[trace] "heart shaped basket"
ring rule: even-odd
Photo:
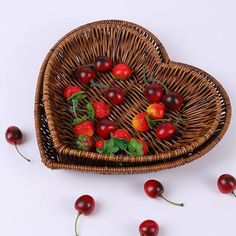
[[[49,146],[53,148],[52,155],[47,152],[47,159],[43,158],[44,163],[54,162],[48,166],[52,168],[68,168],[63,165],[68,165],[73,169],[77,169],[81,165],[98,166],[105,169],[96,170],[104,173],[107,167],[118,168],[124,169],[110,172],[134,172],[147,171],[147,165],[153,166],[150,170],[157,170],[176,166],[187,162],[193,160],[192,155],[199,148],[207,143],[218,131],[223,115],[227,118],[223,132],[227,129],[230,118],[230,105],[227,95],[223,89],[223,95],[219,96],[219,89],[206,74],[198,69],[183,64],[170,61],[164,48],[160,42],[155,36],[145,29],[132,23],[121,21],[103,21],[89,24],[78,28],[67,35],[57,43],[48,55],[42,67],[37,88],[35,113],[38,138],[41,153],[45,158],[45,151],[51,148],[42,145],[42,127],[45,122],[45,136],[50,138]],[[149,141],[153,155],[138,157],[133,157],[121,155],[113,156],[105,155],[89,152],[82,152],[75,149],[73,144],[74,137],[71,124],[72,117],[68,112],[68,106],[61,93],[68,84],[78,84],[71,76],[71,70],[81,64],[87,64],[99,55],[107,55],[112,57],[114,61],[121,61],[128,64],[135,69],[135,75],[127,82],[118,81],[120,87],[126,89],[129,95],[123,107],[112,107],[113,111],[111,118],[130,131],[133,135]],[[179,125],[179,132],[176,139],[170,142],[158,142],[152,133],[147,134],[137,134],[129,124],[134,114],[141,111],[148,105],[142,94],[144,84],[141,75],[143,67],[150,72],[156,71],[155,78],[163,82],[169,87],[180,92],[184,95],[185,104],[181,110],[185,120],[184,129]],[[95,99],[102,93],[98,89],[90,89],[85,87],[86,92]],[[98,79],[109,85],[115,82],[110,74],[106,76],[101,75]],[[44,118],[38,121],[38,116],[45,112]],[[120,113],[126,109],[122,118],[115,115]],[[130,170],[124,168],[135,168],[140,168],[136,171]],[[223,114],[227,109],[227,116]],[[224,99],[224,106],[221,105]],[[135,48],[132,52],[130,48]],[[137,101],[137,97],[142,98]]]

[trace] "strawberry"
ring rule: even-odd
[[[67,87],[66,88],[64,91],[63,95],[66,99],[70,98],[73,94],[81,92],[83,90],[79,87],[77,86],[73,86],[71,85]]]
[[[124,129],[119,129],[115,131],[112,133],[113,138],[122,139],[126,139],[124,140],[130,141],[131,137],[130,133],[126,130]]]
[[[142,144],[143,155],[145,155],[149,152],[149,148],[147,144],[144,140],[140,139],[137,139],[135,140]]]
[[[147,113],[145,112],[141,112],[134,116],[133,120],[132,121],[132,125],[135,130],[144,132],[149,130],[149,124],[147,120]]]
[[[78,106],[79,101],[80,101],[86,97],[84,92],[80,87],[76,86],[73,86],[71,85],[65,88],[63,95],[68,101],[71,105],[70,109],[73,113],[75,118],[77,118],[77,113],[76,113]]]
[[[78,150],[85,151],[92,151],[94,147],[94,139],[93,141],[92,137],[82,134],[78,136],[76,140],[76,148],[77,146]]]
[[[103,148],[105,143],[105,140],[100,140],[96,142],[95,147],[98,148]]]
[[[87,119],[86,115],[85,117],[75,119],[73,122],[74,128],[73,127],[74,132],[76,135],[80,135],[83,134],[91,137],[92,135],[93,137],[94,131],[94,125],[92,121],[91,120],[87,120]]]
[[[101,101],[96,101],[93,103],[93,107],[95,112],[95,117],[99,119],[101,119],[107,117],[110,113],[110,109],[108,105]]]

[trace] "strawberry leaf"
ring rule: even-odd
[[[115,147],[116,146],[121,150],[126,151],[129,143],[130,142],[124,139],[121,139],[113,138],[114,142]]]
[[[131,156],[142,156],[143,154],[142,144],[136,140],[137,139],[132,138],[129,143],[128,150]]]
[[[71,102],[72,100],[76,100],[77,102],[77,103],[86,97],[85,92],[83,91],[79,92],[77,92],[75,93],[67,99],[67,100]]]
[[[93,107],[91,103],[88,103],[86,107],[87,108],[88,116],[89,119],[94,119],[95,115],[95,112]]]
[[[77,125],[89,119],[88,118],[87,116],[82,116],[84,117],[74,119],[72,123],[72,125]]]
[[[146,115],[146,119],[150,128],[153,129],[155,127],[156,123],[152,120],[148,114]]]

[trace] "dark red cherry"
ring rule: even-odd
[[[20,156],[24,158],[26,160],[30,162],[31,161],[24,156],[22,154],[18,149],[17,145],[20,144],[22,144],[23,140],[23,135],[21,131],[18,127],[14,126],[10,126],[10,128],[9,126],[5,133],[5,137],[8,143],[15,145],[16,150]]]
[[[175,203],[169,200],[163,195],[164,191],[164,187],[163,186],[159,181],[155,180],[149,180],[145,182],[144,186],[144,190],[147,195],[152,198],[157,198],[159,197],[170,203],[174,205],[183,207],[184,205],[183,203],[177,204],[179,203]]]
[[[159,232],[159,226],[155,221],[151,220],[146,220],[142,222],[139,227],[140,236],[157,236]]]
[[[148,101],[153,102],[158,102],[162,99],[163,95],[163,89],[159,84],[155,83],[149,85],[145,88],[144,93],[144,94]]]
[[[78,212],[75,223],[75,235],[78,236],[77,226],[78,220],[81,214],[86,215],[86,216],[91,214],[94,210],[95,206],[95,202],[93,198],[89,195],[81,195],[76,201],[74,205],[75,208]]]
[[[97,133],[100,137],[105,139],[110,137],[111,133],[115,131],[116,129],[116,124],[112,121],[106,118],[102,118],[104,119],[99,120],[96,126],[96,131]]]
[[[221,192],[226,194],[231,193],[235,196],[234,191],[236,188],[236,180],[232,175],[228,174],[224,174],[222,175],[218,178],[217,185],[220,191]]]
[[[76,73],[76,77],[79,81],[80,83],[84,84],[88,84],[90,81],[95,79],[96,77],[96,71],[92,68],[88,66],[84,65],[86,66],[82,66],[77,69]]]
[[[165,122],[161,124],[156,128],[155,133],[157,137],[161,140],[166,140],[170,139],[176,134],[176,130],[175,126],[170,123],[166,122]]]
[[[105,93],[105,97],[108,101],[110,103],[116,105],[121,103],[125,100],[124,99],[125,94],[123,90],[117,87],[113,86],[109,88]]]
[[[163,98],[162,101],[166,107],[170,110],[178,110],[181,106],[183,103],[183,99],[181,95],[179,93],[175,92],[171,92],[167,93]]]
[[[112,67],[112,59],[110,57],[104,56],[98,56],[95,61],[95,69],[100,72],[104,72],[109,71]]]

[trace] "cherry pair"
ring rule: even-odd
[[[77,226],[79,217],[80,217],[82,213],[83,215],[87,216],[93,213],[93,212],[95,208],[95,202],[93,198],[89,195],[81,195],[76,201],[74,205],[75,208],[78,213],[75,221],[75,236],[78,236]],[[141,236],[157,236],[159,231],[159,226],[155,221],[151,220],[146,220],[140,224],[139,229]]]

